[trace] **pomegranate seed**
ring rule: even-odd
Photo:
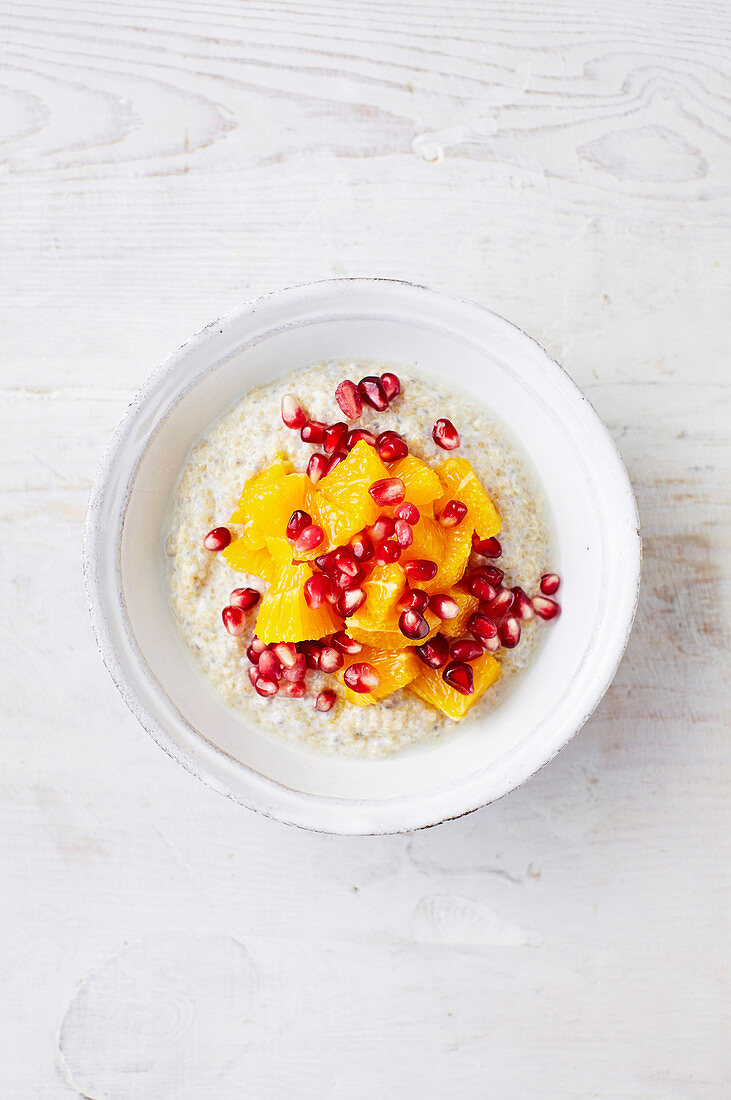
[[[395,534],[395,523],[390,517],[384,516],[380,516],[368,530],[368,534],[373,543],[379,543],[391,537]]]
[[[417,507],[409,502],[405,502],[395,509],[395,514],[397,518],[403,520],[411,526],[415,526],[419,521],[420,517],[420,513]]]
[[[475,613],[469,619],[467,625],[469,630],[477,640],[484,646],[490,640],[497,637],[497,627],[493,620],[480,613]]]
[[[472,549],[477,553],[488,558],[499,558],[502,554],[502,548],[500,543],[497,538],[479,539],[476,534],[473,534],[472,541]]]
[[[374,555],[374,549],[373,544],[369,536],[364,532],[360,532],[353,537],[350,544],[354,558],[357,562],[365,562],[371,560]]]
[[[329,466],[329,458],[322,453],[316,452],[311,457],[308,463],[306,472],[308,477],[313,483],[317,483],[328,472]]]
[[[315,564],[317,568],[329,574],[335,573],[334,551],[329,552],[319,556],[314,559]]]
[[[365,603],[367,596],[366,592],[360,587],[356,586],[345,591],[337,601],[336,608],[341,615],[345,618],[353,614]]]
[[[561,582],[560,577],[554,573],[550,573],[542,575],[540,582],[540,590],[543,595],[548,596],[554,595],[559,589]]]
[[[359,585],[366,575],[360,567],[357,567],[357,571],[354,577],[344,572],[337,572],[334,576],[334,582],[330,581],[339,592],[343,592]]]
[[[314,709],[320,712],[327,712],[331,710],[337,698],[335,691],[327,689],[320,692],[317,696],[314,703]]]
[[[453,659],[462,662],[468,662],[477,659],[483,652],[483,647],[479,642],[468,639],[461,639],[451,644],[450,652]]]
[[[375,551],[375,556],[374,560],[376,565],[382,566],[394,563],[401,557],[402,550],[398,543],[391,540],[378,544]]]
[[[307,420],[307,416],[305,411],[295,396],[291,394],[286,394],[282,397],[281,408],[282,419],[286,427],[293,429],[301,429],[305,424]]]
[[[258,669],[261,676],[273,680],[279,680],[282,675],[282,667],[280,662],[272,650],[268,649],[261,653],[258,665]]]
[[[459,613],[459,605],[453,598],[443,593],[436,593],[429,598],[429,609],[436,615],[443,620],[450,620],[456,618]]]
[[[393,431],[386,431],[377,437],[376,442],[376,449],[383,462],[394,462],[407,456],[409,452],[408,446],[401,436]]]
[[[363,401],[378,411],[384,411],[388,406],[388,398],[383,384],[380,378],[373,376],[365,376],[359,383],[358,387]]]
[[[341,668],[344,662],[344,656],[339,650],[331,646],[326,646],[321,650],[319,666],[320,670],[327,673],[333,673]]]
[[[462,523],[467,514],[468,508],[462,502],[455,500],[450,500],[445,506],[441,513],[439,520],[440,524],[445,527],[457,527]]]
[[[399,628],[406,637],[412,640],[420,640],[425,638],[429,632],[429,626],[426,620],[419,612],[412,610],[407,610],[402,612],[399,618]]]
[[[386,372],[381,374],[380,378],[388,400],[389,402],[401,392],[401,387],[400,380],[397,375],[391,372]]]
[[[310,524],[302,530],[295,543],[295,554],[303,554],[308,553],[321,544],[324,540],[324,533],[321,527],[316,524]]]
[[[300,435],[303,442],[319,445],[323,443],[324,435],[327,425],[322,422],[308,420],[301,429]]]
[[[438,567],[435,562],[428,559],[414,559],[404,564],[404,569],[409,579],[418,582],[427,582],[433,579],[437,575]]]
[[[466,695],[470,695],[474,694],[474,680],[472,667],[470,665],[460,661],[452,661],[445,667],[442,677],[447,684],[462,694]]]
[[[335,567],[339,572],[344,573],[351,577],[356,577],[361,572],[358,564],[356,560],[351,546],[341,546],[334,551],[333,556],[333,562]]]
[[[404,520],[400,518],[396,520],[394,525],[396,540],[399,546],[403,549],[408,548],[413,542],[413,534],[411,526]]]
[[[297,660],[298,655],[295,644],[282,642],[272,645],[272,651],[283,667],[289,669],[293,668]]]
[[[236,588],[230,593],[229,602],[231,606],[239,608],[244,611],[250,609],[258,603],[260,598],[260,594],[256,589],[250,588]]]
[[[368,430],[362,429],[354,429],[349,432],[346,442],[346,449],[349,453],[357,443],[362,441],[367,443],[372,446],[375,446],[376,438],[374,434]]]
[[[348,426],[343,422],[338,422],[326,428],[323,437],[323,447],[325,452],[329,455],[333,454],[341,448],[345,443],[348,433]]]
[[[404,483],[399,477],[381,479],[372,484],[369,489],[369,493],[374,501],[379,507],[399,504],[404,500],[405,490]]]
[[[496,589],[487,580],[484,576],[481,571],[477,571],[470,576],[466,586],[469,592],[474,595],[479,599],[485,601],[490,601],[494,599],[496,594]]]
[[[310,514],[302,510],[295,510],[291,515],[286,528],[286,536],[291,541],[296,541],[304,529],[308,526],[312,524],[312,518]]]
[[[433,669],[441,668],[448,662],[450,655],[449,645],[446,639],[441,633],[436,633],[434,637],[420,645],[415,647],[415,651],[418,657],[429,667]]]
[[[397,602],[397,607],[401,610],[413,610],[419,613],[425,611],[429,604],[429,597],[427,593],[419,589],[407,589]]]
[[[452,422],[447,419],[443,418],[436,421],[432,433],[432,437],[435,443],[443,449],[450,450],[457,448],[460,444],[460,438],[458,433]]]
[[[256,654],[260,654],[269,647],[264,642],[255,635],[251,639],[250,647]]]
[[[301,653],[305,658],[307,668],[315,670],[319,668],[319,661],[322,645],[316,641],[307,641],[298,643]]]
[[[220,551],[226,548],[230,544],[232,537],[230,530],[224,526],[213,528],[204,538],[203,543],[205,548],[211,551]]]
[[[505,619],[498,627],[499,638],[504,648],[514,648],[518,643],[520,639],[521,631],[519,620],[512,616]]]
[[[355,383],[348,379],[346,379],[339,384],[335,391],[335,398],[337,403],[341,410],[348,420],[355,420],[362,414],[362,400],[360,392]]]
[[[555,601],[547,597],[536,595],[532,601],[534,609],[536,615],[545,620],[550,620],[559,616],[561,611],[560,605]]]
[[[238,636],[245,632],[246,626],[246,620],[244,612],[241,608],[234,606],[227,606],[222,609],[222,618],[224,626],[228,633],[234,636]]]
[[[293,681],[283,680],[279,686],[279,693],[287,697],[293,697],[297,698],[302,697],[306,694],[306,685],[302,680],[298,681]]]
[[[514,598],[513,594],[509,589],[501,588],[493,599],[488,602],[487,613],[490,618],[497,620],[506,617],[512,609]]]
[[[285,667],[283,673],[283,679],[287,681],[298,682],[305,679],[307,667],[307,660],[305,654],[301,653],[297,653],[294,664],[290,667]]]
[[[250,667],[248,670],[249,679],[253,686],[255,687],[260,675],[257,667]]]
[[[252,680],[255,689],[260,696],[265,697],[271,697],[277,694],[279,690],[279,685],[278,681],[269,679],[259,674],[255,681]]]
[[[344,673],[344,680],[348,687],[352,690],[363,694],[372,692],[376,690],[380,681],[380,676],[376,669],[369,664],[365,663],[356,663],[349,666]]]
[[[483,566],[478,568],[477,572],[487,580],[489,584],[490,584],[497,589],[502,584],[504,577],[504,572],[495,566]]]
[[[246,656],[250,663],[255,666],[258,665],[260,654],[260,652],[253,648],[253,644],[250,644],[246,650]]]
[[[351,655],[359,654],[363,648],[363,644],[351,638],[344,631],[340,631],[333,634],[330,640],[331,645],[342,652]]]
[[[324,574],[316,574],[306,580],[304,586],[304,597],[308,607],[314,610],[318,609],[327,597],[327,589],[331,582]]]
[[[514,597],[512,609],[519,618],[523,620],[530,620],[534,614],[533,605],[530,599],[521,587],[516,586],[511,589]]]

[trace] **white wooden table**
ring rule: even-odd
[[[234,1100],[630,1097],[728,1097],[723,1037],[728,993],[728,752],[729,354],[731,299],[731,8],[714,0],[420,0],[3,0],[0,9],[2,532],[2,853],[0,903],[0,1096],[9,1100]],[[137,385],[190,334],[238,302],[277,286],[345,272],[403,277],[469,296],[508,316],[547,346],[588,394],[614,433],[637,489],[646,543],[644,587],[635,634],[615,684],[584,732],[523,790],[461,821],[411,836],[357,840],[301,833],[237,809],[178,769],[131,719],[97,657],[84,602],[79,555],[87,493],[102,449]]]

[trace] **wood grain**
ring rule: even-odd
[[[307,0],[78,0],[49,3],[4,0],[0,6],[0,333],[0,537],[3,733],[0,986],[6,1010],[0,1032],[0,1094],[10,1097],[181,1100],[296,1097],[513,1098],[715,1098],[728,1096],[728,641],[731,537],[728,350],[731,333],[731,9],[715,0],[517,0]],[[583,733],[524,789],[467,819],[408,837],[350,839],[307,835],[241,812],[176,768],[131,720],[99,662],[89,628],[80,575],[81,534],[88,489],[104,445],[138,384],[188,335],[243,299],[284,284],[348,272],[409,278],[477,299],[518,323],[550,350],[584,389],[615,436],[637,490],[645,543],[644,584],[635,632],[617,680]]]

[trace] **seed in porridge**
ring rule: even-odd
[[[221,526],[213,529],[205,536],[203,542],[205,548],[211,551],[220,551],[224,549],[231,543],[232,537],[230,530],[226,526]]]
[[[407,549],[413,542],[414,536],[411,526],[404,520],[400,518],[394,522],[394,531],[397,543],[403,549]]]
[[[236,588],[230,593],[229,600],[229,604],[234,607],[237,607],[244,611],[248,610],[256,605],[260,599],[260,592],[253,588],[248,587],[246,588]]]
[[[474,613],[470,618],[467,625],[469,630],[480,644],[486,646],[487,642],[497,637],[497,627],[494,621],[486,615],[479,613]]]
[[[477,659],[483,652],[483,647],[478,641],[470,639],[460,639],[452,643],[450,649],[450,653],[453,659],[462,662],[471,662]]]
[[[397,607],[401,610],[413,610],[421,613],[425,611],[429,604],[429,596],[425,591],[418,589],[413,589],[407,588],[397,602]]]
[[[428,582],[434,579],[437,573],[438,569],[437,563],[428,559],[414,559],[405,563],[404,569],[409,580],[420,582]]]
[[[417,507],[408,501],[395,508],[395,514],[398,519],[402,520],[411,526],[415,526],[420,520],[420,513]]]
[[[415,651],[424,664],[431,668],[436,669],[443,667],[448,662],[450,655],[450,649],[446,638],[441,633],[437,633],[432,638],[420,645],[415,647]]]
[[[486,601],[487,605],[486,612],[490,618],[497,621],[507,616],[512,609],[514,598],[513,593],[509,590],[504,588],[500,588],[493,599]]]
[[[222,618],[224,626],[228,633],[234,636],[239,636],[244,633],[246,626],[246,618],[243,610],[236,606],[225,606],[222,611]]]
[[[344,681],[351,690],[363,694],[370,693],[376,690],[380,682],[380,675],[373,666],[365,662],[359,662],[349,666],[344,673]]]
[[[559,576],[554,573],[547,573],[542,576],[540,580],[540,591],[545,596],[553,596],[559,589],[561,581]]]
[[[295,542],[295,553],[300,554],[307,554],[323,543],[325,537],[323,530],[319,525],[311,523],[303,528]]]
[[[324,435],[327,425],[322,422],[309,420],[301,427],[300,436],[303,442],[319,445],[323,443]]]
[[[373,433],[366,429],[358,428],[360,429],[352,429],[349,433],[346,442],[346,449],[349,453],[355,447],[358,442],[364,442],[375,447],[376,441],[376,437]]]
[[[341,447],[344,447],[348,432],[347,424],[343,422],[338,422],[327,427],[324,432],[323,437],[323,447],[325,452],[329,455],[335,454]]]
[[[385,431],[378,436],[376,440],[376,449],[379,455],[384,462],[394,462],[407,456],[409,452],[408,446],[401,436],[397,433],[393,431]]]
[[[305,655],[301,653],[297,653],[294,663],[291,667],[285,667],[283,671],[283,679],[287,681],[291,681],[295,682],[304,680],[306,676],[307,664]]]
[[[299,430],[303,427],[307,420],[307,416],[305,411],[296,397],[292,394],[286,394],[282,397],[281,408],[282,419],[286,427]]]
[[[444,681],[463,695],[470,695],[474,694],[474,682],[473,671],[471,665],[458,661],[452,661],[447,665],[442,674]]]
[[[545,620],[550,620],[559,616],[561,609],[559,604],[555,601],[547,597],[536,595],[532,600],[534,610],[536,615]]]
[[[335,391],[335,398],[338,405],[345,416],[349,420],[356,420],[362,414],[362,400],[360,392],[357,386],[353,381],[346,379],[339,384]]]
[[[368,530],[368,534],[373,543],[376,544],[392,537],[395,533],[395,523],[389,516],[380,516]]]
[[[295,510],[291,515],[287,524],[286,531],[286,535],[289,540],[295,542],[306,527],[312,525],[312,517],[308,512],[301,510]]]
[[[498,624],[498,633],[502,646],[506,648],[514,648],[518,644],[521,634],[521,629],[519,620],[513,616],[509,616]]]
[[[404,636],[412,640],[420,640],[426,638],[429,632],[429,626],[423,615],[411,609],[402,612],[398,621],[399,629]]]
[[[446,450],[452,450],[460,446],[460,438],[459,434],[451,421],[445,418],[441,418],[436,421],[432,431],[432,438],[437,445]]]
[[[456,618],[460,612],[459,604],[450,596],[444,593],[435,593],[429,597],[429,609],[442,620],[450,620]]]
[[[378,566],[384,566],[395,563],[401,556],[402,551],[397,542],[389,540],[378,544],[375,551],[375,564]]]
[[[375,503],[380,507],[400,504],[404,500],[405,490],[403,481],[397,477],[381,479],[373,483],[368,490]]]
[[[320,670],[327,673],[333,673],[342,667],[344,662],[344,656],[339,650],[331,646],[326,646],[321,650],[319,665]]]
[[[304,697],[306,693],[306,684],[302,681],[294,681],[282,680],[279,685],[279,694],[288,697],[293,697],[297,698]]]
[[[380,377],[389,402],[395,398],[401,391],[401,385],[399,377],[395,374],[391,372],[383,372]]]
[[[342,652],[349,655],[355,655],[361,652],[363,648],[362,643],[350,637],[344,631],[340,631],[333,634],[330,639],[330,644]]]
[[[361,532],[352,537],[350,544],[354,558],[358,562],[368,562],[374,557],[374,548],[370,536],[365,532]]]
[[[511,590],[514,597],[512,609],[513,613],[519,618],[523,620],[529,620],[533,618],[534,614],[533,604],[523,589],[519,586],[514,586]]]
[[[439,517],[440,524],[445,527],[455,527],[460,525],[467,515],[468,510],[466,505],[459,501],[450,499],[444,507]]]
[[[355,613],[366,601],[367,595],[363,588],[356,586],[345,591],[339,599],[336,605],[337,611],[345,618]]]
[[[472,544],[473,551],[487,558],[499,558],[502,554],[502,547],[497,538],[493,537],[481,539],[473,533]]]
[[[330,689],[325,689],[318,694],[314,703],[314,709],[320,712],[327,712],[331,710],[337,698],[336,692]]]
[[[359,390],[363,401],[377,411],[384,411],[388,406],[388,398],[383,384],[380,378],[373,376],[365,376],[359,383]]]
[[[310,457],[306,471],[307,475],[314,485],[329,471],[329,461],[328,457],[321,453],[317,452]]]

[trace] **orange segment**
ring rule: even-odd
[[[378,649],[364,648],[362,652],[356,655],[347,655],[342,669],[338,672],[337,676],[343,686],[344,698],[353,705],[366,706],[404,687],[417,677],[423,665],[412,649],[390,652]],[[343,677],[345,671],[352,663],[368,662],[379,674],[380,678],[379,686],[373,693],[363,694],[353,691],[345,685]]]
[[[417,559],[427,559],[436,562],[439,566],[443,561],[446,553],[447,529],[443,527],[434,519],[423,515],[416,525],[412,528],[413,540],[412,544],[402,552],[400,560],[404,562]],[[416,586],[428,589],[433,588],[435,581]]]
[[[309,478],[301,474],[286,474],[277,478],[258,483],[247,493],[245,488],[237,510],[233,513],[230,522],[242,523],[246,525],[245,533],[252,541],[285,536],[287,524],[294,510],[302,510],[312,514],[314,494],[314,487]]]
[[[321,526],[331,547],[342,545],[350,540],[357,531],[361,530],[360,515],[358,510],[351,510],[343,508],[331,501],[321,493],[317,493],[315,498],[313,520]],[[320,547],[316,552],[315,556],[325,552],[327,547]]]
[[[400,565],[395,563],[375,567],[368,580],[364,582],[363,588],[367,595],[366,602],[363,609],[370,620],[377,623],[383,622],[388,612],[392,609],[403,592],[406,584],[406,580],[404,572]]]
[[[459,613],[454,619],[442,621],[441,632],[449,638],[456,638],[467,632],[467,623],[472,614],[477,613],[479,606],[479,602],[477,598],[470,594],[463,592],[458,589],[452,589],[449,594],[453,598],[460,608]]]
[[[452,499],[460,500],[468,507],[468,515],[463,523],[471,524],[480,538],[488,538],[497,534],[501,528],[501,520],[497,510],[482,486],[471,464],[466,458],[452,457],[437,465],[437,471],[446,488],[446,492],[436,505],[438,515],[442,506]]]
[[[472,528],[468,515],[459,526],[442,529],[446,532],[444,556],[439,570],[435,579],[428,587],[432,590],[445,592],[452,588],[463,576],[470,557],[472,546]]]
[[[272,581],[276,571],[276,565],[266,548],[251,549],[249,541],[245,536],[233,541],[222,552],[224,558],[229,566],[237,571],[260,577],[267,581]]]
[[[372,648],[395,651],[414,646],[432,637],[440,628],[441,620],[428,609],[424,614],[430,629],[426,639],[419,643],[409,639],[401,632],[398,623],[400,612],[393,607],[380,622],[368,617],[366,604],[357,613],[346,620],[345,629],[349,636]]]
[[[459,721],[470,710],[489,687],[496,682],[501,673],[500,665],[491,655],[486,653],[472,662],[474,681],[474,695],[463,695],[444,681],[440,670],[434,670],[422,666],[418,676],[408,685],[408,689],[443,712],[446,716]]]
[[[310,609],[304,597],[304,584],[314,573],[308,563],[281,565],[262,601],[256,623],[256,631],[259,638],[267,644],[282,640],[290,642],[317,639],[343,628],[343,621],[328,603],[324,603],[317,609]]]
[[[341,462],[325,477],[318,484],[318,494],[324,495],[331,504],[349,517],[350,535],[372,524],[380,512],[368,491],[374,482],[390,476],[388,470],[373,447],[361,440],[355,446],[346,459]]]
[[[442,496],[444,490],[439,477],[428,465],[413,455],[409,454],[392,465],[389,476],[401,478],[405,486],[405,499],[420,508],[427,505],[434,500]]]

